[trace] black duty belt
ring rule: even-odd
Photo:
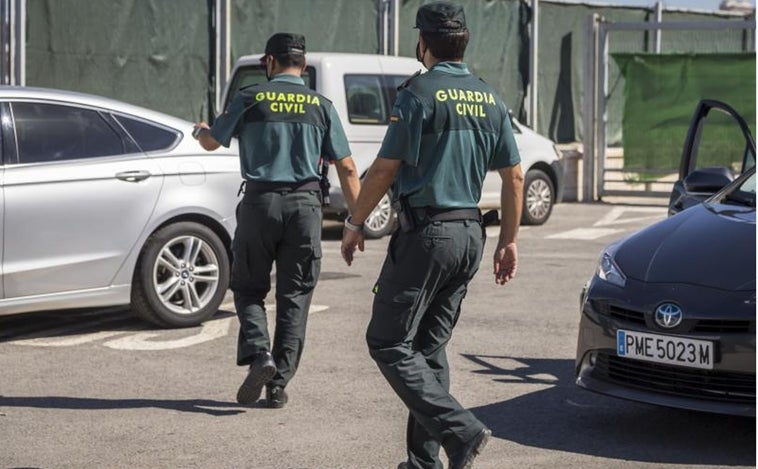
[[[476,208],[440,208],[427,207],[423,208],[412,208],[416,219],[420,222],[429,221],[446,221],[469,220],[481,221],[482,216],[480,210]]]
[[[318,181],[311,181],[300,183],[265,182],[257,181],[245,181],[243,192],[248,193],[278,192],[285,193],[293,192],[316,191],[320,191],[320,186]]]

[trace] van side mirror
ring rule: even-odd
[[[684,186],[686,191],[692,193],[715,193],[733,181],[733,177],[729,169],[724,167],[711,167],[696,170],[689,174],[683,181]]]

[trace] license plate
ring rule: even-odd
[[[617,356],[632,358],[652,362],[704,369],[712,369],[714,361],[714,342],[678,337],[647,333],[635,331],[617,330]]]

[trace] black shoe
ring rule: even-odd
[[[266,352],[259,355],[250,366],[248,374],[239,389],[237,395],[237,402],[245,405],[254,403],[259,399],[264,385],[270,381],[277,371],[274,361],[270,353]]]
[[[401,462],[397,467],[397,469],[408,469],[408,465],[407,462]]]
[[[282,408],[288,401],[288,396],[283,387],[279,386],[272,386],[267,388],[267,392],[266,396],[268,408]]]
[[[489,429],[485,428],[459,450],[450,456],[448,469],[469,469],[472,467],[474,459],[482,452],[487,443],[492,432]]]

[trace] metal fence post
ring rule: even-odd
[[[390,40],[389,35],[389,18],[390,0],[377,0],[378,5],[378,14],[379,14],[377,23],[378,31],[378,38],[379,42],[378,46],[380,55],[389,55],[389,44]]]
[[[662,0],[658,0],[655,5],[655,23],[659,24],[662,22],[663,4]],[[655,38],[654,49],[656,54],[661,54],[661,42],[662,32],[660,28],[655,29]]]
[[[231,47],[230,43],[231,37],[231,0],[215,0],[214,21],[214,39],[215,55],[214,59],[215,91],[215,112],[222,112],[222,95],[227,83],[231,69]]]
[[[595,151],[596,169],[595,175],[596,179],[596,190],[595,194],[598,199],[602,199],[604,188],[605,168],[607,149],[607,125],[608,121],[607,102],[609,86],[608,81],[609,70],[608,37],[608,31],[606,23],[601,19],[597,25],[597,87],[596,109],[598,121],[595,133],[596,143]]]
[[[587,16],[587,20],[585,24],[585,49],[584,72],[583,135],[583,156],[582,161],[583,165],[582,202],[594,201],[594,173],[596,149],[597,115],[596,108],[597,82],[597,24],[599,20],[599,15],[595,13]]]
[[[538,122],[537,118],[538,108],[538,54],[539,50],[538,46],[539,30],[539,0],[531,0],[532,10],[530,26],[531,26],[529,46],[529,78],[528,93],[529,97],[528,106],[528,124],[534,131],[538,132]]]
[[[25,85],[25,52],[26,0],[0,0],[0,19],[2,23],[0,30],[0,84],[21,86]]]

